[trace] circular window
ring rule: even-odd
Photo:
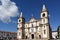
[[[45,14],[43,14],[43,17],[45,17]]]
[[[21,21],[20,19],[19,22]]]

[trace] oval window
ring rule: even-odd
[[[45,14],[43,14],[43,17],[45,17]]]

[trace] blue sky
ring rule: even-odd
[[[24,18],[25,16],[26,21],[30,20],[28,19],[31,18],[32,13],[36,19],[39,19],[40,18],[40,14],[42,9],[43,4],[45,4],[50,16],[49,17],[50,21],[49,19],[50,23],[50,25],[52,29],[52,30],[56,30],[60,24],[60,0],[11,0],[11,1],[16,3],[16,5],[18,8],[19,15],[21,11],[22,11]],[[5,23],[0,20],[0,30],[9,31],[16,32],[17,30],[17,24],[18,16],[14,17],[11,17],[11,20],[15,22],[11,22]]]

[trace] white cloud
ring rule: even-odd
[[[16,17],[18,14],[18,8],[15,3],[9,0],[0,0],[1,3],[0,8],[0,20],[4,22],[10,22],[11,21],[11,17]]]
[[[12,23],[17,24],[17,21],[11,21]]]

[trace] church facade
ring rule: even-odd
[[[46,9],[45,5],[43,5],[42,10],[40,14],[40,17],[42,17],[38,20],[37,20],[32,16],[30,20],[27,22],[25,22],[25,18],[23,16],[21,11],[21,13],[18,19],[18,24],[17,27],[18,25],[17,30],[17,38],[18,40],[23,39],[48,39],[52,38],[52,36],[51,32],[52,34],[49,21],[49,15],[48,17],[49,13],[47,9]]]

